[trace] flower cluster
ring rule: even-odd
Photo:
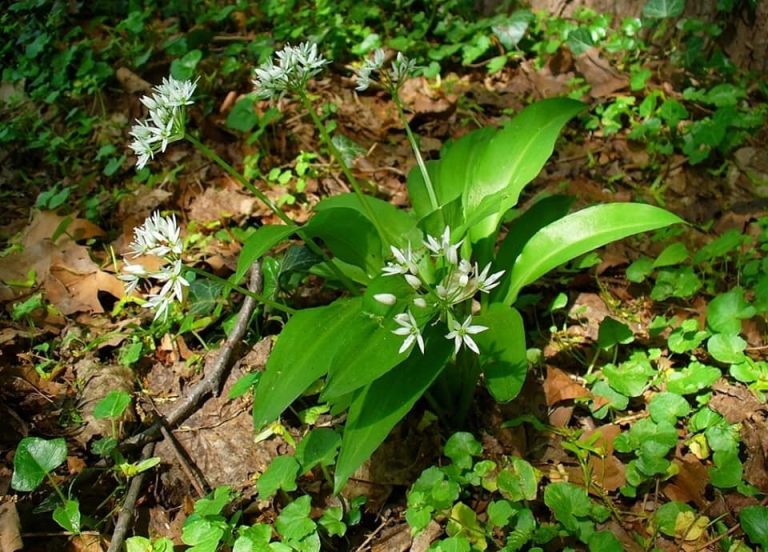
[[[376,49],[371,57],[365,60],[360,68],[355,71],[356,78],[358,83],[356,89],[359,91],[365,91],[370,86],[371,78],[374,73],[378,73],[383,80],[383,84],[389,88],[391,93],[395,94],[406,78],[412,75],[416,67],[414,61],[405,57],[402,53],[398,52],[394,61],[392,62],[389,70],[382,70],[385,60],[385,52],[381,49]]]
[[[402,276],[414,291],[413,308],[430,309],[439,314],[439,319],[445,320],[450,331],[445,337],[450,340],[454,340],[456,353],[464,345],[478,355],[480,351],[471,336],[484,331],[488,327],[472,324],[472,314],[467,315],[461,323],[456,313],[471,311],[471,301],[478,292],[487,293],[498,286],[504,271],[491,273],[491,264],[486,265],[481,271],[477,264],[460,257],[460,250],[463,240],[452,243],[450,228],[446,227],[440,237],[427,236],[420,249],[414,250],[410,243],[405,249],[391,248],[394,259],[383,268],[384,276]],[[406,350],[415,342],[424,353],[424,342],[414,312],[409,308],[406,312],[396,315],[394,320],[400,327],[392,332],[405,337],[400,353]],[[393,294],[382,293],[374,296],[375,300],[386,305],[392,305],[397,301]]]
[[[152,95],[142,97],[141,101],[149,111],[148,118],[135,124],[130,133],[133,138],[130,147],[137,156],[137,166],[140,170],[158,152],[164,152],[168,144],[183,138],[185,129],[186,107],[194,103],[191,98],[196,88],[197,81],[181,81],[171,78],[164,78],[162,84],[155,87]]]
[[[134,258],[144,255],[150,255],[162,258],[165,263],[156,271],[149,271],[139,264],[126,263],[119,278],[126,283],[126,292],[131,293],[136,289],[142,280],[155,280],[161,287],[159,292],[149,295],[145,307],[155,310],[155,320],[161,317],[166,320],[171,304],[175,301],[182,302],[184,298],[184,288],[190,284],[182,275],[183,264],[181,258],[183,246],[175,216],[165,217],[156,212],[145,220],[144,224],[134,230],[134,239],[130,246]]]
[[[279,96],[287,92],[294,93],[304,89],[311,78],[318,74],[329,61],[318,53],[317,44],[306,42],[294,47],[288,44],[281,50],[276,52],[277,64],[271,58],[254,70],[255,76],[253,82],[258,96],[263,99],[271,99]]]

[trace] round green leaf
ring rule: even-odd
[[[744,351],[747,345],[746,341],[738,335],[732,334],[716,334],[709,339],[707,343],[708,352],[717,360],[724,363],[734,364],[743,362],[745,359]]]
[[[48,440],[36,437],[26,437],[18,444],[14,460],[14,470],[11,484],[12,488],[18,491],[32,491],[36,489],[48,473],[55,469],[66,460],[67,450],[64,438],[59,438]]]
[[[748,506],[739,511],[739,520],[742,528],[749,538],[752,543],[762,547],[764,549],[768,550],[768,507],[764,506]]]

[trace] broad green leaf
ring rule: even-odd
[[[499,303],[493,303],[474,319],[472,323],[485,326],[489,329],[473,336],[480,350],[480,364],[485,377],[485,383],[492,396],[499,402],[507,402],[515,398],[521,390],[527,374],[528,364],[523,321],[518,311],[512,307]]]
[[[352,319],[360,315],[361,298],[338,300],[328,306],[303,310],[295,314],[286,324],[276,342],[255,392],[253,414],[255,428],[260,428],[276,419],[294,400],[319,378],[327,373],[334,355],[342,340],[339,330],[345,328]]]
[[[446,533],[452,538],[458,538],[465,537],[477,550],[484,551],[487,547],[486,538],[483,529],[478,521],[476,511],[462,502],[458,502],[453,507],[446,526]],[[453,546],[444,550],[456,550]],[[460,550],[468,550],[468,548],[460,548]]]
[[[509,522],[518,512],[518,508],[514,507],[510,501],[506,500],[497,500],[489,503],[487,508],[488,518],[489,521],[493,526],[502,528],[506,526]]]
[[[227,116],[225,123],[228,128],[244,132],[248,132],[252,130],[255,125],[259,122],[259,117],[254,108],[254,103],[257,98],[256,92],[253,92],[240,98],[235,104]]]
[[[694,361],[681,370],[672,371],[667,374],[667,390],[681,395],[693,394],[712,385],[716,380],[720,378],[721,374],[719,369]]]
[[[400,246],[406,246],[408,242],[419,243],[421,239],[421,234],[416,227],[417,219],[410,213],[376,197],[366,196],[366,202],[377,218],[390,234],[392,244]],[[368,219],[368,211],[361,205],[359,197],[353,193],[345,193],[322,199],[314,208],[317,213],[327,210],[341,207],[353,209],[357,211]]]
[[[433,183],[440,207],[462,196],[476,161],[497,130],[491,127],[486,127],[467,134],[456,141],[448,142],[442,149],[436,178],[433,179]]]
[[[446,331],[443,326],[430,327],[424,332],[426,351],[423,356],[419,350],[414,350],[406,360],[359,392],[351,405],[345,427],[334,479],[334,492],[339,492],[353,472],[376,450],[399,420],[409,412],[413,406],[441,372],[453,349],[452,343],[444,338]]]
[[[739,519],[742,529],[746,534],[751,542],[768,550],[768,507],[759,505],[744,507],[739,513]]]
[[[11,487],[18,491],[32,491],[36,489],[47,475],[66,460],[67,450],[64,438],[59,438],[48,440],[36,437],[25,437],[18,444],[14,458],[14,469],[12,477]]]
[[[124,391],[117,390],[110,392],[101,400],[95,405],[93,412],[94,419],[118,418],[123,414],[131,402],[131,398],[130,394]]]
[[[287,505],[282,511],[275,522],[275,529],[284,539],[292,541],[299,541],[308,536],[316,530],[316,523],[310,518],[312,497],[309,495],[304,495]]]
[[[716,332],[726,334],[738,334],[741,330],[741,320],[750,318],[755,315],[755,309],[744,299],[744,290],[740,288],[735,288],[727,292],[719,295],[710,301],[707,310],[707,322],[709,327]]]
[[[622,411],[627,408],[629,401],[628,397],[614,390],[607,382],[600,380],[593,387],[591,391],[594,398],[600,398],[604,399],[599,407],[595,408],[595,400],[590,407],[595,418],[602,419],[606,417],[610,410]]]
[[[333,400],[365,386],[390,370],[406,358],[407,351],[403,353],[399,352],[403,342],[403,337],[391,333],[396,324],[388,319],[385,327],[376,319],[361,311],[357,316],[352,318],[343,326],[339,328],[339,334],[335,339],[339,342],[329,370],[327,384],[321,395],[323,401]]]
[[[611,317],[605,317],[599,326],[597,343],[599,347],[605,350],[619,344],[628,344],[634,341],[634,334],[630,328],[625,324],[616,320]]]
[[[236,283],[240,282],[248,271],[251,265],[263,255],[279,243],[295,232],[296,228],[280,225],[264,225],[253,232],[245,241],[239,256],[236,271],[232,279]]]
[[[265,500],[271,498],[279,489],[288,492],[297,490],[296,479],[299,474],[300,466],[298,461],[292,456],[276,456],[265,471],[259,478],[257,482],[257,486],[260,500]]]
[[[194,511],[202,516],[212,516],[219,515],[227,504],[233,499],[233,494],[232,489],[228,486],[222,486],[216,488],[213,492],[209,494],[204,498],[199,499],[194,506]]]
[[[659,255],[653,263],[652,268],[658,268],[672,266],[679,264],[686,260],[689,256],[689,252],[682,242],[675,242],[664,249]]]
[[[382,242],[373,224],[363,215],[355,209],[347,207],[333,207],[318,212],[304,227],[304,231],[307,236],[321,239],[334,254],[343,261],[350,263],[363,269],[370,275],[378,273],[383,265]]]
[[[450,436],[446,442],[444,448],[444,455],[452,460],[453,464],[463,469],[471,469],[473,462],[473,457],[482,455],[483,449],[481,444],[471,433],[465,432],[457,432]]]
[[[745,359],[744,351],[747,346],[747,342],[738,335],[728,334],[716,334],[709,339],[707,343],[707,349],[714,359],[720,362],[732,364],[743,362]]]
[[[509,50],[514,48],[524,36],[529,24],[534,21],[534,14],[527,10],[517,10],[499,23],[492,26],[492,30],[505,49]]]
[[[523,187],[537,176],[552,153],[556,141],[564,125],[585,107],[581,102],[565,98],[553,98],[534,103],[515,116],[508,124],[489,139],[477,156],[462,194],[462,201],[467,227],[488,217],[492,219],[490,224],[484,224],[482,230],[471,229],[471,241],[475,242],[490,235],[503,214],[516,204]]]
[[[657,423],[666,422],[673,425],[677,422],[677,419],[686,416],[690,413],[691,409],[690,405],[686,399],[680,395],[668,392],[662,392],[654,395],[649,404],[648,409],[652,419]]]
[[[670,333],[667,340],[670,351],[674,353],[683,353],[695,349],[709,336],[709,332],[703,330],[699,330],[699,323],[697,319],[685,319],[681,325]]]
[[[683,12],[685,7],[685,0],[647,0],[642,10],[643,17],[654,19],[672,18],[680,16]]]
[[[243,526],[238,528],[238,536],[234,543],[232,552],[273,552],[273,550],[269,545],[272,535],[272,526],[260,523],[249,527]]]
[[[528,242],[514,264],[510,277],[510,287],[504,302],[510,305],[514,302],[521,288],[533,282],[551,270],[581,255],[599,247],[634,234],[655,229],[682,222],[679,217],[663,209],[645,204],[614,203],[589,207],[564,217],[538,231]]]
[[[76,500],[66,500],[66,503],[62,506],[57,506],[52,515],[53,519],[64,529],[75,534],[80,534],[80,527],[81,515],[79,509],[79,502]]]
[[[417,219],[422,219],[430,214],[433,210],[423,177],[418,167],[414,167],[408,174],[406,183],[409,199]],[[440,162],[431,160],[426,162],[427,170],[434,184],[438,177]],[[438,226],[445,227],[445,221],[441,220]]]
[[[589,539],[588,544],[589,552],[624,552],[624,547],[614,534],[608,531],[600,531],[593,534]]]
[[[295,456],[301,467],[302,472],[306,473],[318,464],[325,466],[331,465],[334,461],[341,442],[341,438],[338,432],[330,428],[316,428],[303,437],[296,449]]]
[[[193,79],[198,63],[202,60],[203,54],[201,50],[197,49],[193,49],[188,52],[182,57],[171,62],[171,75],[178,80],[189,80]]]
[[[499,249],[495,259],[495,265],[502,267],[509,267],[514,265],[517,258],[522,251],[525,245],[535,233],[547,225],[565,216],[570,209],[575,198],[567,195],[554,195],[542,199],[538,201],[521,215],[513,220],[507,227],[507,234]],[[509,272],[502,279],[500,285],[491,292],[492,302],[495,302],[497,298],[504,297],[509,286]]]
[[[591,48],[594,44],[590,30],[584,27],[579,27],[570,32],[567,37],[566,42],[573,55],[578,56],[584,53]]]

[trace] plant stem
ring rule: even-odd
[[[383,241],[385,246],[389,245],[392,241],[389,233],[381,223],[371,207],[367,197],[363,192],[357,180],[343,158],[340,152],[333,142],[325,126],[317,114],[305,91],[301,90],[299,94],[300,99],[304,108],[309,114],[314,124],[317,128],[323,141],[333,157],[339,165],[342,171],[358,198],[369,219],[376,229]]]
[[[280,303],[273,301],[263,296],[250,291],[243,287],[235,284],[229,280],[215,275],[201,269],[193,267],[189,267],[189,269],[197,274],[215,281],[227,287],[235,290],[242,294],[253,298],[263,304],[288,314],[294,314],[296,310]]]
[[[185,139],[195,146],[198,150],[210,159],[247,189],[271,210],[288,226],[294,228],[297,235],[302,238],[307,246],[311,251],[324,259],[333,273],[353,295],[359,295],[359,291],[352,281],[342,273],[323,250],[310,238],[305,235],[301,227],[283,212],[278,206],[231,165],[222,158],[214,151],[206,146],[199,140],[189,133],[185,133]],[[232,286],[242,293],[244,289]],[[278,304],[274,303],[271,307]]]
[[[63,494],[60,488],[53,478],[50,473],[46,473],[46,475],[55,492],[61,500],[62,505],[66,506],[67,502],[66,498]]]
[[[436,211],[439,207],[438,200],[425,163],[419,149],[418,144],[405,115],[401,101],[396,89],[392,95],[397,111],[407,135],[407,137],[415,156],[426,187],[432,209]]]

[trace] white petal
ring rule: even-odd
[[[397,302],[397,298],[395,295],[388,293],[380,293],[378,294],[374,294],[373,298],[378,302],[384,305],[388,305],[389,306],[393,305]]]
[[[466,345],[474,352],[479,355],[480,353],[477,345],[473,339],[468,335],[464,335],[463,340]]]

